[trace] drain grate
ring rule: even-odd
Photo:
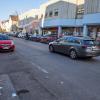
[[[22,90],[17,91],[17,95],[19,95],[29,93],[29,90],[25,89],[20,89]]]

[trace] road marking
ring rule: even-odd
[[[38,65],[36,65],[36,64],[32,62],[32,65],[39,69],[40,70],[44,73],[48,74],[49,72],[46,70],[42,68]]]

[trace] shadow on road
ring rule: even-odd
[[[98,57],[93,57],[91,58],[87,57],[89,58],[85,57],[80,57],[76,59],[72,60],[74,59],[72,59],[67,55],[60,53],[55,53],[54,51],[54,54],[57,54],[64,57],[68,58],[70,60],[75,61],[79,62],[77,61],[82,62],[95,63],[100,63],[100,56]]]

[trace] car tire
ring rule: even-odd
[[[52,52],[54,52],[54,48],[51,44],[49,47],[49,51]]]
[[[87,57],[87,59],[92,59],[94,57]]]
[[[77,58],[77,54],[75,50],[71,50],[69,55],[70,55],[71,60],[72,59],[76,59]]]
[[[11,52],[14,52],[15,50],[16,49],[12,49]]]

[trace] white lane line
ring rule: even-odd
[[[39,69],[40,70],[44,73],[48,74],[49,72],[46,70],[42,68],[38,65],[36,65],[36,64],[32,62],[32,65]]]

